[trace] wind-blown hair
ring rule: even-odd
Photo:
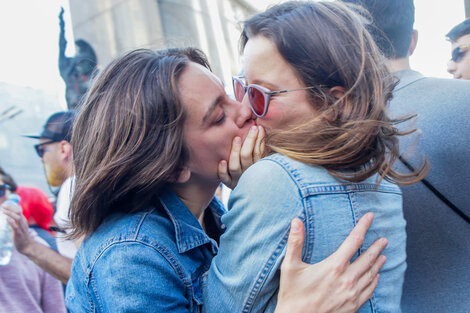
[[[130,213],[145,209],[166,186],[170,182],[176,178],[188,160],[188,150],[184,141],[183,130],[186,114],[180,99],[177,83],[182,72],[191,61],[209,68],[205,55],[197,49],[187,48],[156,51],[142,49],[133,51],[114,61],[97,76],[87,94],[74,127],[72,141],[76,182],[70,212],[73,230],[72,237],[88,235],[97,229],[106,217],[116,212]]]
[[[377,173],[387,180],[400,184],[413,183],[425,176],[428,168],[427,161],[414,173],[405,176],[390,168],[399,155],[398,136],[402,135],[395,126],[399,122],[406,121],[412,117],[394,120],[389,118],[386,113],[386,106],[391,97],[395,82],[386,67],[384,59],[364,25],[366,13],[361,7],[338,2],[312,2],[291,1],[273,7],[247,20],[240,39],[241,50],[253,36],[264,36],[273,42],[282,56],[293,68],[303,85],[317,87],[308,91],[311,104],[320,114],[307,123],[285,130],[271,130],[266,139],[268,153],[278,152],[304,163],[326,167],[333,176],[351,181],[361,181]],[[338,100],[330,93],[330,89],[337,86],[343,88],[345,92]]]

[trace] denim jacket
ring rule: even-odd
[[[133,214],[116,214],[107,219],[92,235],[83,242],[72,264],[72,273],[66,289],[66,303],[70,312],[201,312],[202,299],[201,275],[207,271],[212,258],[217,252],[217,244],[215,240],[208,237],[195,217],[180,200],[173,191],[169,190],[160,197],[161,206],[152,207],[145,211]],[[209,232],[220,236],[220,216],[225,212],[222,204],[214,198],[206,211],[206,227],[210,228]]]
[[[364,251],[378,238],[385,237],[390,241],[384,253],[388,259],[380,273],[379,284],[371,299],[362,306],[359,312],[400,312],[400,302],[404,275],[406,267],[406,244],[405,221],[403,217],[401,191],[397,186],[383,180],[378,186],[376,175],[360,183],[353,183],[337,179],[328,173],[324,168],[306,165],[279,154],[275,154],[261,160],[249,168],[242,176],[229,201],[229,211],[221,218],[227,229],[221,238],[218,255],[214,258],[204,284],[204,312],[273,312],[276,303],[279,280],[279,269],[285,252],[290,223],[294,217],[300,217],[305,223],[306,235],[303,252],[303,260],[308,263],[316,263],[326,258],[336,250],[354,227],[361,216],[368,212],[375,213],[375,219],[366,235],[364,243],[354,258]]]

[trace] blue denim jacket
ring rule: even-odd
[[[306,165],[279,154],[276,154],[261,160],[247,170],[242,176],[237,187],[233,190],[229,204],[229,212],[222,217],[222,221],[227,227],[220,240],[219,253],[213,260],[204,285],[204,312],[273,312],[276,303],[279,280],[279,269],[285,252],[290,223],[294,217],[299,217],[305,222],[306,236],[303,253],[303,260],[309,263],[316,263],[326,258],[337,249],[353,228],[361,216],[368,212],[374,212],[375,218],[362,246],[355,257],[364,251],[377,239],[383,236],[389,239],[389,243],[384,253],[387,257],[387,261],[382,269],[379,284],[371,299],[362,306],[359,312],[400,312],[400,303],[404,275],[406,267],[406,244],[405,221],[403,217],[401,191],[396,185],[383,181],[377,186],[375,176],[359,183],[346,182],[336,179],[323,168]]]
[[[88,238],[83,242],[72,264],[72,273],[66,289],[66,304],[70,312],[200,312],[203,299],[200,280],[209,267],[211,259],[217,252],[217,244],[215,240],[208,237],[194,216],[171,189],[160,197],[161,206],[157,208],[152,207],[143,212],[132,214],[117,214],[110,217]],[[210,228],[209,233],[220,235],[220,216],[225,212],[222,204],[214,198],[205,214],[213,223],[205,223]]]

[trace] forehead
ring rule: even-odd
[[[267,85],[272,84],[277,87],[283,86],[284,87],[292,83],[292,81],[299,81],[299,80],[294,69],[284,58],[280,53],[275,44],[267,38],[263,36],[256,36],[249,39],[244,49],[244,68],[245,76],[249,83],[267,83]]]
[[[452,49],[455,49],[456,47],[468,44],[470,44],[470,34],[466,34],[458,38],[457,41],[452,43]]]
[[[215,75],[206,68],[196,63],[190,62],[183,72],[179,80],[178,87],[183,105],[188,113],[188,120],[201,119],[205,113],[218,97],[226,95],[222,82]]]

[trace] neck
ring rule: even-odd
[[[407,70],[411,69],[409,61],[409,57],[404,57],[406,58],[389,59],[387,63],[387,65],[388,69],[392,72],[394,72],[402,70]]]
[[[174,184],[172,188],[181,200],[195,217],[197,218],[200,223],[204,226],[203,222],[204,212],[213,198],[215,194],[216,189],[218,185],[217,183],[209,184],[204,184],[199,182],[195,182],[192,178],[188,182],[181,184]]]

